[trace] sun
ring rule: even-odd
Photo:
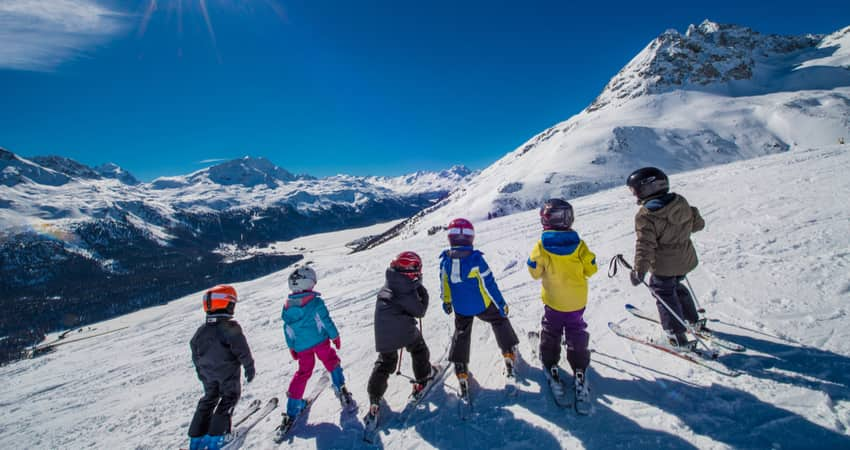
[[[209,3],[215,3],[217,0],[147,0],[144,12],[140,21],[139,29],[137,34],[139,38],[144,36],[151,18],[159,9],[174,12],[177,18],[177,30],[178,38],[182,38],[183,30],[183,19],[184,11],[190,11],[195,10],[199,12],[203,19],[212,45],[220,62],[221,58],[218,48],[215,30],[209,14]],[[265,5],[273,11],[284,23],[288,22],[286,11],[282,5],[276,0],[241,0],[242,3],[258,2]],[[219,3],[224,3],[226,0],[218,0]]]

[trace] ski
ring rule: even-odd
[[[573,406],[573,402],[569,397],[568,389],[564,382],[564,373],[559,367],[555,366],[555,370],[557,373],[557,379],[553,374],[544,369],[547,384],[550,392],[555,402],[559,407],[568,408]],[[540,335],[538,331],[530,331],[528,334],[529,342],[532,347],[532,356],[539,359],[540,355],[538,349],[539,347]]]
[[[420,404],[428,395],[434,386],[442,382],[449,366],[446,362],[441,364],[434,364],[435,373],[422,390],[416,395],[411,394],[408,398],[406,405],[397,416],[396,420],[402,427],[406,427],[407,420],[411,413],[417,409]],[[364,418],[364,433],[363,440],[368,443],[375,443],[381,423],[380,422],[380,412],[374,416],[370,410]]]
[[[696,333],[701,338],[707,339],[713,344],[731,351],[738,352],[743,352],[747,349],[741,345],[718,337],[710,332],[701,331]],[[641,319],[660,324],[658,319],[637,307],[630,304],[625,305],[626,310],[634,316]]]
[[[306,405],[297,416],[293,417],[288,416],[285,411],[282,415],[282,422],[275,430],[274,442],[280,444],[289,437],[292,430],[304,416],[306,416],[312,405],[316,400],[325,390],[330,384],[330,380],[326,373],[321,378],[309,397],[305,398]]]
[[[697,349],[686,351],[673,347],[668,344],[658,342],[654,340],[640,336],[632,332],[627,331],[614,322],[609,322],[608,326],[616,335],[640,344],[648,346],[667,353],[726,376],[734,377],[739,376],[741,372],[727,367],[714,359],[709,355]]]
[[[226,444],[222,446],[222,450],[234,450],[239,448],[244,443],[247,433],[261,421],[267,417],[273,410],[277,408],[279,401],[277,397],[273,397],[267,401],[265,405],[261,408],[262,402],[258,399],[253,401],[249,406],[249,410],[238,420],[234,423],[233,427],[235,430],[231,435]]]

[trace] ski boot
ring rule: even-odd
[[[504,357],[506,376],[510,377],[514,377],[514,372],[517,356],[515,349],[511,351],[503,354]]]
[[[225,435],[213,436],[206,436],[206,450],[219,450],[231,440],[230,433]]]
[[[190,443],[189,450],[203,450],[207,448],[207,442],[209,437],[206,434],[205,436],[195,437],[190,437]]]
[[[289,398],[287,402],[287,406],[286,411],[283,415],[285,421],[287,417],[293,420],[300,414],[307,405],[306,401],[302,399],[297,399]]]
[[[686,351],[690,351],[696,349],[696,341],[690,341],[684,332],[677,333],[668,331],[666,332],[668,341],[670,345],[676,348]]]
[[[589,389],[586,382],[586,376],[584,370],[579,369],[575,371],[574,387],[576,394],[576,402],[584,402],[589,401]]]

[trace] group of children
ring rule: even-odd
[[[680,284],[686,274],[698,265],[690,234],[703,229],[705,224],[697,209],[689,205],[683,196],[669,192],[669,179],[660,169],[649,167],[632,172],[626,183],[641,207],[635,217],[636,245],[634,268],[629,277],[633,285],[645,284],[646,273],[652,273],[648,285],[655,295],[661,323],[673,346],[692,346],[685,335],[686,325],[674,319],[681,316],[695,328],[703,326],[688,290]],[[532,278],[541,280],[544,311],[541,323],[540,358],[546,372],[557,378],[562,342],[566,343],[566,357],[578,385],[584,385],[590,358],[589,337],[583,317],[588,295],[587,279],[597,272],[596,256],[573,228],[574,210],[566,200],[548,199],[539,211],[543,232],[528,258],[527,267]],[[204,295],[205,324],[199,328],[191,342],[193,361],[205,392],[199,403],[189,429],[190,449],[218,449],[227,439],[232,411],[240,395],[240,365],[244,368],[247,383],[254,378],[254,363],[242,330],[232,318],[237,297],[231,286],[215,286]],[[481,252],[472,247],[476,231],[467,219],[455,219],[447,226],[450,248],[440,254],[440,277],[442,308],[447,315],[454,313],[455,329],[447,359],[452,363],[462,392],[467,389],[472,323],[476,317],[491,325],[508,370],[512,372],[519,340],[508,318],[509,309]],[[378,292],[374,316],[375,345],[378,356],[367,384],[370,415],[377,415],[391,373],[396,369],[401,348],[410,352],[413,371],[413,395],[420,393],[436,373],[418,321],[427,311],[430,296],[422,283],[422,260],[415,252],[405,251],[394,258],[386,271],[384,287]],[[340,348],[340,336],[319,293],[313,291],[317,278],[314,270],[305,265],[294,270],[289,278],[290,293],[282,310],[284,334],[292,356],[298,363],[298,369],[289,386],[285,417],[295,418],[306,405],[303,394],[317,357],[330,373],[336,394],[351,401],[339,359],[333,347]]]

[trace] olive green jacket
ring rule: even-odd
[[[660,276],[684,276],[698,265],[698,258],[690,237],[691,233],[699,231],[705,227],[705,223],[697,208],[690,206],[684,197],[671,193],[659,198],[652,199],[645,202],[635,216],[636,243],[634,268],[640,275],[648,272]]]

